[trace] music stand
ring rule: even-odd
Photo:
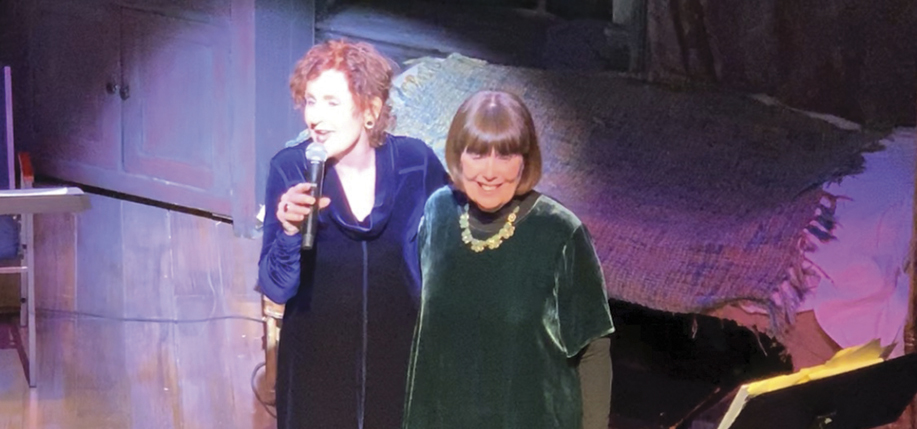
[[[896,421],[917,393],[917,354],[910,354],[855,370],[758,395],[749,399],[729,429],[820,429],[824,428],[839,429],[867,429]]]

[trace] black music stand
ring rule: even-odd
[[[917,393],[917,354],[910,354],[855,370],[758,395],[749,399],[729,429],[823,429],[867,429],[896,421]]]

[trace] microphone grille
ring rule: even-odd
[[[306,147],[305,154],[306,159],[309,161],[325,162],[327,157],[327,152],[323,145],[315,142],[313,142]]]

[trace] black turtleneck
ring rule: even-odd
[[[526,215],[534,205],[540,194],[536,191],[531,191],[525,194],[516,196],[506,204],[497,210],[492,212],[488,212],[481,210],[471,201],[469,201],[469,225],[473,235],[479,238],[497,233],[505,224],[508,217],[516,207],[520,208],[517,214],[517,221]]]

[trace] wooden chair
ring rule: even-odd
[[[27,356],[22,363],[25,367],[30,387],[36,387],[37,378],[36,337],[34,286],[33,212],[12,212],[7,211],[0,211],[0,215],[11,215],[18,225],[18,252],[10,259],[0,261],[0,275],[16,274],[20,275],[20,325],[27,328]],[[9,66],[3,65],[0,69],[0,150],[3,154],[0,158],[4,161],[0,168],[5,177],[0,180],[0,190],[7,190],[32,188],[34,181],[34,174],[29,156],[26,152],[15,153],[13,122],[12,72]],[[9,210],[14,205],[6,205]]]
[[[34,242],[33,213],[22,213],[14,216],[19,222],[19,254],[15,259],[0,261],[0,275],[15,274],[20,275],[20,325],[27,328],[27,361],[23,362],[27,373],[30,387],[35,387],[37,382],[36,334],[35,311],[34,260]],[[30,159],[27,153],[21,151],[17,156],[18,185],[13,188],[24,189],[32,188],[34,181],[34,175]]]
[[[285,305],[275,303],[262,294],[262,316],[264,332],[263,341],[263,347],[265,354],[265,380],[269,388],[268,396],[263,398],[267,405],[275,406],[275,388],[277,369],[277,350],[279,343],[280,333]]]

